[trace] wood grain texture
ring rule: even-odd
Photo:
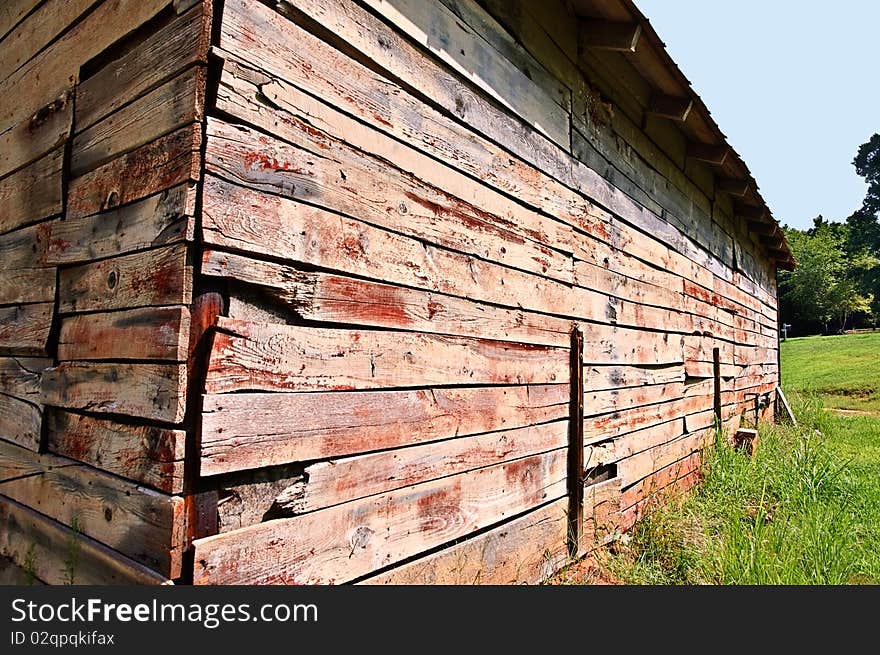
[[[41,400],[43,404],[100,413],[120,414],[176,423],[183,421],[185,410],[186,368],[180,365],[65,362],[42,373]]]
[[[57,347],[57,358],[61,361],[72,360],[121,359],[142,360],[185,361],[188,355],[189,312],[186,307],[149,307],[123,311],[71,316],[62,320]]]
[[[201,274],[243,282],[287,311],[289,315],[314,321],[417,331],[561,347],[566,347],[571,321],[518,310],[507,309],[442,294],[327,273],[302,271],[291,266],[258,260],[245,256],[208,249],[203,252]]]
[[[575,287],[460,253],[440,248],[291,200],[245,188],[208,176],[205,183],[204,210],[204,229],[206,242],[233,247],[261,252],[271,249],[265,238],[253,234],[274,235],[272,255],[328,268],[333,268],[387,282],[393,282],[513,308],[625,325],[692,332],[695,324],[689,315],[661,308],[636,304],[581,287]]]
[[[31,403],[0,392],[0,438],[32,451],[38,451],[41,443],[42,413],[41,408]]]
[[[355,457],[329,460],[305,467],[304,479],[285,489],[275,500],[276,506],[291,514],[300,514],[412,485],[565,447],[567,443],[567,421],[559,421],[551,423],[448,440]]]
[[[499,387],[364,392],[229,394],[205,396],[203,402],[201,457],[201,476],[292,462],[330,458],[538,424],[565,418],[568,410],[568,384],[531,387]]]
[[[41,372],[52,365],[52,360],[47,358],[9,357],[0,357],[0,392],[20,399],[29,401],[36,404],[39,400]]]
[[[192,296],[192,272],[187,263],[187,247],[184,243],[138,253],[130,254],[64,269],[59,274],[59,312],[64,313],[90,311],[101,311],[152,306],[189,304]]]
[[[47,251],[45,255],[47,264],[63,264],[80,263],[193,239],[195,203],[195,189],[185,184],[176,186],[128,205],[83,217],[74,218],[67,216],[48,224],[49,235]]]
[[[42,223],[18,229],[0,236],[0,305],[20,303],[54,302],[55,297],[56,275],[55,269],[44,265],[49,231],[47,223]]]
[[[146,585],[169,584],[170,580],[144,565],[102,544],[7,497],[0,495],[0,554],[10,558],[18,565],[24,567],[30,566],[35,577],[48,584],[107,585]]]
[[[4,80],[28,61],[73,23],[94,4],[94,0],[49,0],[40,6],[16,29],[0,42],[0,81]]]
[[[202,138],[200,125],[192,125],[173,132],[119,157],[86,174],[71,180],[68,189],[66,217],[79,218],[138,200],[188,181],[195,181],[199,179],[201,157],[199,151]]]
[[[0,307],[0,354],[5,355],[46,356],[54,309],[54,303],[36,303]]]
[[[78,132],[90,127],[103,118],[191,66],[206,61],[210,35],[210,12],[206,10],[206,5],[199,1],[193,9],[184,13],[145,39],[134,48],[108,63],[78,85],[76,91],[76,128]]]
[[[296,517],[271,521],[196,541],[194,582],[198,584],[237,583],[342,583],[497,522],[562,497],[565,493],[566,450],[562,449],[462,474]]]
[[[168,577],[178,577],[180,570],[180,538],[182,534],[182,499],[152,491],[62,457],[47,454],[39,455],[0,441],[0,493],[117,550]]]
[[[376,130],[374,120],[365,124],[342,113],[339,107],[329,106],[268,73],[258,70],[223,50],[215,50],[223,56],[223,69],[216,101],[217,108],[243,122],[253,125],[282,139],[319,155],[328,156],[332,150],[342,157],[351,147],[393,164],[397,169],[417,173],[419,180],[469,204],[486,214],[480,218],[528,240],[567,252],[572,249],[573,231],[570,226],[541,214],[506,195],[505,191],[513,192],[518,190],[483,183],[464,174],[456,163],[458,158],[466,156],[466,142],[461,153],[456,152],[443,163],[419,149],[419,145],[429,137],[426,133],[422,139],[409,139],[404,143]],[[413,112],[432,113],[429,108],[410,98],[405,120],[413,120]],[[431,143],[444,143],[435,132],[430,133]],[[396,102],[405,102],[405,96],[397,95]],[[351,84],[351,80],[339,80],[344,84]],[[342,60],[343,65],[352,60]]]
[[[535,584],[547,578],[567,561],[566,522],[567,500],[562,498],[512,521],[503,524],[483,534],[468,539],[435,553],[362,580],[357,584],[372,585],[501,584]]]
[[[240,321],[220,317],[212,347],[205,386],[206,393],[221,393],[235,391],[328,391],[464,384],[541,384],[564,383],[568,376],[566,350],[504,342],[404,332],[367,331],[309,328]]]
[[[77,134],[72,143],[70,169],[72,175],[78,176],[113,158],[142,146],[161,136],[192,123],[202,121],[206,80],[206,70],[202,67],[192,67],[166,83],[119,109],[91,127]]]
[[[569,148],[570,117],[565,108],[561,107],[529,77],[489,45],[477,32],[440,3],[428,4],[414,0],[366,0],[365,4],[471,83],[506,107],[522,119],[533,129],[542,133],[564,149]]]
[[[63,189],[62,182],[63,148],[58,148],[40,159],[0,180],[0,234],[4,233],[54,215],[61,213],[63,208]]]
[[[43,0],[8,0],[0,6],[0,37],[5,37],[10,30],[14,27]]]
[[[124,424],[108,419],[78,414],[52,408],[47,415],[47,448],[52,452],[87,464],[167,493],[180,493],[183,488],[183,465],[186,432],[152,426]]]
[[[572,262],[567,255],[526,239],[507,227],[513,221],[495,216],[421,180],[418,175],[401,171],[380,160],[370,158],[340,142],[314,139],[314,129],[303,123],[299,127],[296,146],[266,137],[251,129],[209,118],[206,157],[207,170],[249,187],[306,202],[441,246],[511,267],[568,282],[572,281]],[[289,130],[276,129],[287,139]]]
[[[17,89],[27,89],[30,103],[7,103],[0,111],[0,134],[31,114],[36,107],[42,106],[76,84],[81,66],[151,18],[168,5],[170,0],[109,0],[102,3],[83,20],[74,25],[59,38],[0,83],[0,97],[14,97]]]
[[[5,176],[39,159],[64,144],[70,135],[72,128],[73,114],[72,91],[67,90],[11,129],[0,135],[0,178]]]
[[[723,275],[729,275],[724,266],[686,236],[658,216],[642,208],[598,174],[533,133],[524,133],[507,124],[507,117],[478,95],[469,96],[447,71],[434,65],[400,36],[387,29],[380,21],[359,9],[333,0],[299,0],[290,14],[295,17],[304,14],[347,42],[392,77],[401,80],[474,128],[506,148],[548,176],[536,188],[554,190],[542,195],[557,207],[544,207],[547,213],[567,221],[571,217],[584,216],[584,201],[579,192],[609,208],[631,224],[671,245],[699,263]],[[224,27],[228,27],[220,43],[226,49],[235,49],[236,43],[247,44],[247,57],[257,65],[299,84],[297,69],[302,67],[302,54],[290,52],[290,44],[304,38],[294,27],[277,21],[273,16],[261,15],[260,8],[239,0],[224,14]],[[320,98],[338,98],[337,105],[349,110],[360,102],[365,85],[361,84],[354,92],[322,88],[314,93]],[[299,50],[315,55],[320,52],[320,43],[310,43]],[[313,79],[320,78],[313,73],[321,68],[321,63],[309,62],[308,72]],[[325,68],[328,62],[339,65],[334,55],[321,53]],[[371,105],[373,113],[390,103],[377,101]],[[282,13],[294,3],[282,2]],[[558,186],[550,178],[562,183]]]

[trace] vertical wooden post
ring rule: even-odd
[[[713,367],[714,389],[714,412],[718,427],[722,425],[721,383],[720,349],[717,347],[713,349]]]
[[[568,467],[568,493],[569,497],[568,528],[569,553],[571,557],[579,557],[583,533],[584,509],[584,393],[583,370],[583,335],[580,328],[576,324],[572,326],[571,339],[570,364],[570,417]]]

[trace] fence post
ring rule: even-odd
[[[572,328],[571,337],[570,366],[570,416],[568,466],[568,493],[569,499],[568,522],[568,544],[570,557],[579,557],[583,533],[584,509],[584,402],[583,361],[583,334],[579,326],[575,324]]]
[[[714,389],[714,412],[718,427],[722,426],[721,381],[720,349],[716,347],[713,350],[713,367]]]

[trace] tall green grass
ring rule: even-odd
[[[663,499],[635,528],[627,545],[618,547],[605,563],[613,575],[630,584],[823,584],[880,583],[880,458],[858,458],[862,446],[880,447],[880,420],[866,418],[854,428],[850,419],[831,416],[822,408],[819,397],[795,397],[795,407],[800,423],[798,428],[764,425],[754,459],[719,438],[705,456],[703,483],[687,496]]]

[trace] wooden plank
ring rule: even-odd
[[[495,51],[468,26],[457,19],[454,13],[439,4],[432,4],[411,0],[366,0],[364,3],[466,79],[520,117],[533,129],[542,133],[564,149],[569,145],[569,116],[546,93],[508,60]]]
[[[567,561],[566,532],[566,520],[567,500],[563,498],[478,536],[470,538],[440,551],[363,580],[358,583],[367,585],[482,584],[535,584],[547,578]]]
[[[250,249],[260,252],[273,248],[265,238],[274,234],[274,249],[269,254],[328,268],[335,268],[387,282],[395,282],[510,307],[564,316],[594,318],[599,321],[671,329],[692,332],[694,325],[688,316],[669,310],[637,305],[580,287],[575,287],[420,242],[281,197],[257,192],[208,176],[205,181],[203,228],[208,243]]]
[[[53,302],[55,297],[56,277],[56,270],[52,268],[41,268],[23,268],[12,270],[0,270],[0,304],[30,303]]]
[[[32,58],[72,24],[94,4],[94,0],[47,0],[10,34],[0,42],[0,81],[4,80]]]
[[[108,115],[194,64],[206,61],[210,38],[210,11],[206,11],[206,4],[199,1],[192,11],[188,11],[146,38],[134,48],[109,63],[79,84],[76,91],[76,121],[77,131],[82,131]]]
[[[685,371],[683,365],[676,365],[657,367],[627,366],[604,366],[590,365],[585,369],[584,380],[585,391],[593,391],[612,390],[620,388],[681,382],[685,381]]]
[[[309,149],[268,138],[249,128],[209,119],[206,170],[248,187],[315,204],[329,210],[360,219],[371,224],[507,266],[568,282],[572,281],[572,263],[569,256],[528,240],[508,229],[509,220],[501,219],[424,182],[416,175],[397,170],[386,163],[370,158],[343,145],[327,141],[311,144]],[[303,125],[303,130],[310,134],[316,132],[311,126]]]
[[[305,114],[312,125],[320,125],[323,130],[341,135],[348,140],[354,138],[356,143],[375,152],[377,147],[386,142],[367,136],[364,127],[342,115],[331,110],[301,93],[277,80],[272,80],[264,75],[227,63],[227,69],[233,73],[224,77],[230,88],[234,87],[238,95],[248,95],[243,89],[246,85],[238,76],[265,80],[260,85],[260,93],[250,93],[254,98],[247,107],[242,107],[242,101],[235,103],[230,100],[224,105],[224,109],[240,116],[246,115],[251,120],[266,122],[270,113],[283,106],[295,114]],[[534,175],[516,186],[515,192],[520,199],[528,194]],[[468,159],[468,151],[455,152],[455,156],[446,158],[459,167]],[[484,160],[482,166],[476,165],[468,171],[484,177],[487,166],[490,170],[495,164]],[[512,176],[519,175],[515,170],[506,171],[503,180],[487,180],[494,186],[507,185]],[[382,149],[382,157],[397,161],[401,155],[399,146],[394,152],[386,148]],[[423,142],[437,143],[436,125],[429,138],[417,140],[410,138],[412,142],[419,145]],[[466,134],[450,136],[450,140],[459,143],[473,138]],[[259,102],[259,98],[267,95],[271,98],[273,107],[269,108]],[[398,124],[408,120],[407,114],[393,118]],[[555,198],[562,192],[570,194],[564,188],[548,195]],[[628,245],[637,245],[639,241],[629,238]],[[514,161],[504,156],[503,164]],[[224,94],[222,90],[219,101],[223,105]],[[552,213],[557,216],[563,210],[556,209]],[[437,150],[436,155],[442,157],[446,154]],[[420,164],[417,168],[422,172],[426,169]],[[647,251],[647,256],[656,256],[651,251]],[[608,266],[608,255],[605,255],[605,265]],[[359,137],[360,132],[365,134],[364,138]],[[664,262],[664,266],[669,266],[669,262]],[[636,238],[644,240],[643,235]],[[308,79],[315,79],[314,74]],[[267,129],[272,129],[270,124]]]
[[[685,396],[685,387],[684,382],[680,381],[634,387],[622,387],[598,391],[588,391],[584,396],[584,412],[586,416],[594,416],[622,410],[676,400]]]
[[[20,399],[29,401],[36,404],[39,400],[40,388],[40,382],[42,370],[52,365],[52,360],[47,358],[5,357],[0,357],[0,392]]]
[[[568,430],[567,492],[568,498],[567,526],[569,555],[575,558],[580,551],[583,535],[584,501],[584,405],[584,338],[579,327],[573,326],[571,334],[570,359],[570,400]]]
[[[0,178],[5,176],[39,159],[64,144],[71,133],[73,116],[72,92],[68,90],[0,136]]]
[[[795,428],[797,425],[797,420],[793,412],[781,387],[777,385],[776,390],[777,401],[781,404],[785,411],[785,415]],[[782,414],[781,412],[777,412],[777,414]]]
[[[70,168],[72,175],[78,176],[119,155],[129,152],[177,129],[201,120],[203,112],[206,72],[204,67],[193,67],[78,134],[73,141]]]
[[[15,97],[17,89],[27,89],[30,102],[22,103],[7,103],[0,111],[0,134],[31,114],[35,107],[42,106],[76,84],[80,67],[85,63],[150,19],[169,4],[169,0],[110,0],[99,5],[84,18],[6,79],[0,83],[0,97],[8,98]]]
[[[0,493],[117,550],[167,577],[178,577],[180,573],[180,538],[182,534],[182,499],[154,491],[87,467],[65,458],[47,454],[39,455],[0,440]]]
[[[569,340],[570,321],[524,311],[504,308],[437,293],[320,272],[306,272],[286,265],[252,259],[248,257],[208,249],[203,251],[202,274],[241,281],[255,286],[262,294],[287,309],[289,315],[312,321],[379,327],[511,341],[530,344],[565,347]],[[231,307],[228,315],[235,317]]]
[[[302,391],[372,389],[387,387],[429,386],[460,384],[544,384],[568,382],[567,354],[565,350],[522,344],[417,333],[328,329],[248,322],[219,317],[212,347],[205,385],[205,393],[223,393],[235,391]]]
[[[187,263],[187,244],[178,244],[139,253],[130,254],[64,269],[59,274],[58,306],[60,313],[110,310],[142,307],[146,306],[190,304],[192,292],[192,272]]]
[[[56,275],[55,269],[46,267],[44,261],[48,239],[48,225],[44,223],[19,229],[0,236],[0,304],[54,302],[55,297]]]
[[[275,500],[275,505],[289,515],[300,514],[464,472],[566,447],[568,426],[564,420],[551,423],[447,440],[372,454],[331,460],[307,466],[304,471],[304,478],[285,489]]]
[[[36,303],[0,307],[0,354],[6,354],[30,356],[43,356],[47,354],[47,348],[54,310],[54,303]]]
[[[29,570],[39,579],[49,584],[106,585],[126,585],[169,584],[170,580],[149,568],[66,526],[4,496],[0,496],[0,553],[12,559],[16,564]]]
[[[610,539],[619,532],[620,516],[621,481],[618,476],[586,487],[585,492],[585,504],[588,509],[585,515],[583,529],[584,534],[583,547],[579,554],[583,555],[609,543]]]
[[[653,473],[687,457],[698,451],[709,443],[714,436],[713,431],[704,429],[684,436],[672,441],[618,462],[618,474],[625,486],[629,486]]]
[[[63,208],[62,168],[63,164],[63,148],[58,148],[30,165],[0,180],[0,234],[5,233],[47,217],[61,213]]]
[[[35,451],[39,450],[41,441],[42,411],[38,406],[12,396],[0,393],[0,439],[4,439],[29,450]]]
[[[102,413],[120,414],[176,423],[183,421],[185,410],[186,371],[185,366],[152,364],[93,363],[66,362],[44,372],[42,377],[41,400],[43,404]]]
[[[198,181],[200,173],[201,126],[192,125],[173,132],[117,158],[82,176],[73,179],[69,182],[66,217],[78,218],[132,202],[188,181]]]
[[[202,476],[300,461],[324,459],[495,431],[517,428],[561,419],[567,416],[568,384],[550,386],[466,388],[399,391],[278,394],[274,393],[208,395],[204,397],[200,451]]]
[[[124,311],[72,316],[62,320],[58,343],[57,359],[61,361],[72,360],[115,359],[185,361],[187,357],[187,342],[189,331],[189,312],[186,307],[150,307]]]
[[[338,106],[357,113],[383,131],[392,131],[411,122],[400,116],[387,117],[386,110],[408,100],[405,93],[397,93],[393,98],[376,96],[361,100],[374,83],[364,76],[356,82],[357,70],[347,70],[343,77],[339,73],[349,60],[296,28],[259,8],[239,1],[228,7],[223,25],[227,30],[223,48],[235,50],[237,42],[249,42],[248,51],[239,49],[246,58],[324,98],[340,97]],[[442,94],[442,73],[435,69],[423,72],[424,64],[408,44],[382,28],[375,19],[348,5],[339,6],[332,0],[308,0],[297,3],[297,8],[389,68],[394,75],[412,82],[419,90],[440,80]],[[561,180],[570,180],[572,167],[576,167],[577,179],[569,182],[576,188],[586,190],[646,232],[657,236],[703,264],[712,265],[705,252],[665,222],[615,194],[613,188],[596,174],[570,160],[560,161],[560,152],[546,153],[540,143],[510,145],[512,151]],[[542,182],[535,187],[535,174],[532,169],[516,191],[517,198],[534,203],[549,213],[595,234],[607,229],[588,216],[583,198],[539,173]],[[501,166],[508,168],[490,183],[497,188],[508,188],[512,179],[519,179],[518,161],[500,153],[498,157],[475,162],[475,174],[483,176]],[[504,141],[503,121],[491,107],[481,106],[478,98],[469,98],[463,109],[470,112],[472,107],[479,107],[478,118],[490,117],[495,126],[487,132]],[[473,136],[460,135],[439,141],[437,126],[433,124],[423,143],[472,143]],[[382,34],[380,39],[396,54],[392,61],[369,34]],[[284,104],[273,84],[263,87],[274,104]],[[454,165],[461,166],[470,158],[464,150],[454,152]],[[325,77],[315,73],[328,69],[329,62],[333,62],[332,84],[327,86]],[[247,33],[259,34],[258,44],[250,43]],[[393,89],[384,79],[382,85],[389,97]],[[323,121],[320,128],[331,131],[332,122]],[[529,188],[541,189],[542,193],[530,197]],[[384,117],[381,123],[374,121],[377,111]],[[448,160],[450,153],[438,152],[437,156]],[[423,111],[412,115],[424,122]],[[293,50],[290,44],[304,42],[301,47]],[[340,84],[345,88],[344,96],[339,93]]]
[[[501,57],[514,65],[547,94],[568,114],[571,110],[571,92],[568,79],[564,77],[558,79],[521,44],[517,33],[508,31],[474,0],[441,0],[458,18],[469,26],[477,35],[488,43]]]
[[[186,432],[153,426],[126,424],[107,419],[83,415],[51,408],[47,415],[47,447],[50,451],[154,488],[167,493],[181,493],[183,489],[183,466]]]
[[[43,0],[6,0],[0,7],[0,37],[4,37],[30,12]]]
[[[63,219],[51,222],[48,227],[50,233],[45,261],[49,264],[68,264],[90,261],[193,239],[195,203],[195,188],[185,184],[171,188],[128,205],[97,214],[75,218],[68,216]]]
[[[604,463],[611,464],[658,446],[676,440],[685,434],[683,418],[678,418],[664,423],[651,425],[647,427],[628,432],[617,437],[611,442],[613,446]]]
[[[323,157],[329,157],[331,151],[341,151],[340,158],[352,147],[394,164],[397,169],[417,174],[418,179],[476,208],[476,219],[540,244],[569,252],[574,238],[572,228],[550,217],[542,215],[518,202],[522,194],[533,192],[521,182],[502,186],[496,182],[482,184],[470,176],[481,171],[463,167],[458,160],[468,157],[469,141],[476,137],[462,128],[444,130],[442,134],[459,141],[448,143],[435,132],[430,133],[433,148],[419,148],[429,135],[425,133],[419,138],[408,129],[388,135],[374,129],[372,120],[367,125],[342,113],[338,107],[329,106],[294,87],[251,67],[223,51],[218,51],[225,57],[216,103],[217,109]],[[411,123],[415,112],[432,114],[428,107],[411,98],[412,110],[398,119]],[[426,130],[427,115],[418,129]],[[393,136],[409,137],[404,144]],[[449,204],[447,199],[439,205]],[[376,84],[371,77],[368,83]]]
[[[565,488],[566,448],[438,480],[297,517],[276,520],[195,541],[194,584],[243,583],[342,583],[364,575],[380,567],[389,565],[564,496]]]
[[[636,52],[637,45],[641,34],[641,25],[635,22],[600,20],[602,19],[581,19],[579,23],[579,42],[582,49],[600,49],[632,53]]]
[[[569,172],[559,158],[557,147],[534,130],[523,130],[520,120],[495,107],[490,99],[462,84],[457,76],[424,56],[422,51],[375,17],[356,6],[330,0],[299,0],[294,4],[284,0],[278,5],[282,13],[291,8],[291,16],[301,11],[321,25],[406,84],[426,96],[449,113],[481,133],[490,135],[512,151],[522,150],[526,141],[531,151],[529,158],[540,168],[567,179]],[[282,75],[290,68],[296,67],[305,55],[291,59],[288,54],[291,46],[276,48],[276,39],[283,43],[295,29],[285,22],[266,15],[250,2],[236,0],[225,6],[221,44],[226,49],[234,47],[236,41],[250,44],[248,34],[266,35],[265,54],[261,51],[253,60]],[[287,65],[279,68],[277,60],[288,61]]]
[[[668,422],[711,407],[711,396],[707,397],[685,398],[640,408],[627,409],[599,416],[589,417],[585,420],[585,439],[588,443],[617,437],[637,429]]]

